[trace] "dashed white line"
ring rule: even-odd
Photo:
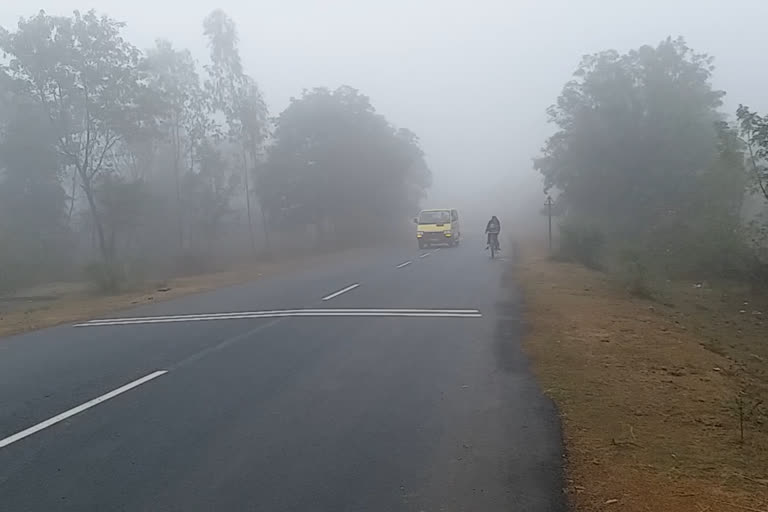
[[[428,253],[424,253],[420,255],[419,254],[419,258],[423,258],[427,257],[432,253],[430,252],[426,252]]]
[[[152,373],[123,386],[71,409],[31,427],[19,432],[4,439],[0,440],[0,449],[7,446],[67,419],[97,405],[150,381],[167,373],[167,370],[161,370]]]
[[[339,296],[352,290],[360,286],[359,283],[357,283],[349,286],[322,298],[323,301],[327,301]]]
[[[397,269],[403,268],[411,264],[413,262],[409,260],[409,261],[404,262],[396,266]]]

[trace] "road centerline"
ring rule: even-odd
[[[431,252],[426,252],[428,253],[424,253],[420,255],[419,254],[419,258],[424,258],[429,256],[430,254],[431,256]]]
[[[44,421],[10,436],[0,440],[0,449],[32,435],[98,405],[167,373],[167,370],[159,370],[131,382],[114,390],[68,410]]]
[[[402,263],[396,266],[397,269],[400,269],[412,264],[412,261],[410,260],[407,261]]]
[[[359,283],[355,283],[357,284],[350,285],[327,296],[322,298],[322,301],[327,301],[346,293],[359,287],[360,285]]]

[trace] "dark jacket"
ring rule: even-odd
[[[499,233],[501,229],[500,224],[500,222],[497,217],[493,217],[487,224],[486,229],[486,233]]]

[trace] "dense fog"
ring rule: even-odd
[[[297,244],[303,248],[325,242],[337,244],[364,240],[371,230],[385,236],[414,230],[407,222],[421,207],[459,208],[469,228],[480,230],[491,213],[499,215],[507,229],[543,234],[544,173],[553,196],[565,190],[561,210],[579,218],[577,206],[566,207],[567,179],[554,179],[553,171],[533,166],[557,126],[548,122],[547,108],[555,103],[585,55],[615,50],[621,55],[683,37],[688,49],[714,57],[714,71],[706,79],[712,90],[725,92],[709,120],[734,123],[739,103],[759,113],[768,110],[759,36],[768,8],[763,1],[604,2],[600,1],[363,2],[295,0],[262,4],[231,0],[162,2],[103,0],[96,5],[58,0],[30,3],[10,0],[0,4],[0,25],[5,27],[2,119],[4,127],[4,190],[27,169],[52,168],[56,177],[39,199],[52,209],[49,193],[57,197],[62,230],[24,245],[23,227],[5,222],[4,261],[27,270],[6,272],[6,286],[18,286],[37,279],[61,277],[61,268],[112,273],[114,265],[137,274],[204,270],[211,261],[227,262]],[[125,132],[103,133],[92,149],[105,157],[98,161],[88,147],[72,141],[72,112],[84,113],[82,84],[73,86],[71,104],[51,110],[60,99],[52,83],[63,79],[61,66],[79,56],[41,44],[36,51],[49,52],[44,63],[30,54],[32,39],[62,32],[50,29],[53,18],[72,21],[76,8],[84,19],[94,7],[93,27],[107,28],[126,60],[121,64],[92,64],[93,73],[122,72],[147,90],[125,92],[117,75],[104,82],[103,107],[118,110]],[[746,191],[746,210],[761,211],[760,195]],[[103,116],[90,110],[94,126],[115,122],[115,112]],[[12,42],[20,16],[28,20],[26,35]],[[48,232],[48,221],[30,217],[36,233]],[[78,144],[80,162],[102,167],[80,170],[71,151]],[[50,76],[41,97],[38,65]],[[21,205],[4,211],[5,219],[25,211]],[[706,141],[694,152],[703,156],[710,148]],[[631,188],[616,189],[616,194],[632,194]],[[183,95],[175,105],[170,91]],[[621,208],[621,195],[609,208]],[[320,140],[313,149],[302,142]],[[181,94],[181,85],[196,83]],[[589,215],[605,218],[605,210]]]

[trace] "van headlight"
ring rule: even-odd
[[[444,233],[446,237],[450,237],[452,236],[452,232],[451,231],[447,231]]]
[[[423,232],[421,231],[417,231],[417,237],[421,237],[423,236]]]

